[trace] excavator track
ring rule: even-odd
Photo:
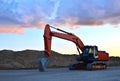
[[[104,63],[91,63],[93,64],[88,64],[87,67],[88,70],[102,70],[107,68],[107,65]]]
[[[75,64],[70,64],[69,66],[69,70],[102,70],[107,68],[107,65],[104,63],[87,63],[89,64],[83,63],[77,63]]]

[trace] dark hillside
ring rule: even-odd
[[[19,51],[5,50],[1,50],[0,53],[0,69],[27,69],[38,68],[38,64],[37,59],[44,56],[44,52],[43,51],[29,50]],[[52,51],[52,55],[50,59],[50,62],[49,67],[65,67],[71,63],[75,63],[76,61],[76,56],[78,55],[65,55]],[[107,62],[109,66],[120,66],[120,57],[110,57],[110,61],[108,62]]]

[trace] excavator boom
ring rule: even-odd
[[[54,29],[58,29],[56,30],[60,31],[64,33],[52,32],[50,29],[51,26],[47,24],[45,28],[44,35],[44,41],[45,51],[48,57],[50,57],[51,53],[51,44],[52,36],[56,37],[70,41],[71,41],[76,44],[77,47],[82,51],[83,51],[85,46],[84,45],[82,41],[79,39],[81,38],[79,38],[75,35],[71,33],[65,31],[57,28]]]

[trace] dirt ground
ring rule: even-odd
[[[104,70],[90,71],[82,70],[78,70],[72,71],[67,69],[69,68],[61,68],[49,69],[48,68],[46,72],[39,72],[39,70],[38,69],[30,70],[0,70],[0,81],[120,81],[120,66],[116,67],[108,67],[108,69]]]

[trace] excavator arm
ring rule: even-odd
[[[45,26],[44,36],[44,40],[45,52],[48,57],[50,57],[51,53],[51,44],[52,36],[55,37],[56,37],[70,41],[71,41],[76,44],[79,54],[80,54],[80,51],[79,50],[83,51],[85,46],[84,45],[82,41],[79,39],[81,38],[79,38],[75,35],[71,33],[67,32],[57,28],[54,29],[58,29],[56,30],[60,31],[64,33],[52,32],[50,29],[51,26],[48,24]],[[52,26],[52,28],[53,28],[53,27]]]

